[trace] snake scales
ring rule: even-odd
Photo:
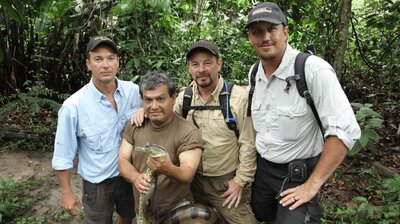
[[[207,206],[195,203],[195,204],[190,203],[188,204],[182,204],[172,209],[170,213],[162,223],[165,224],[177,224],[175,223],[186,224],[188,223],[193,224],[200,224],[207,223],[211,224],[224,223],[223,219],[219,215],[215,210]],[[157,224],[155,219],[151,212],[151,204],[153,196],[155,191],[156,185],[156,173],[148,167],[145,171],[151,180],[151,185],[150,189],[146,192],[140,194],[139,199],[139,204],[137,222],[139,224]],[[167,153],[165,149],[159,145],[147,143],[142,149],[151,157],[155,158],[160,157],[166,156]]]
[[[151,180],[151,186],[149,190],[145,192],[140,194],[139,198],[138,219],[138,224],[155,224],[156,222],[153,217],[150,210],[151,204],[155,189],[156,185],[156,174],[152,169],[148,168],[147,167],[146,173]],[[167,152],[166,151],[163,147],[153,144],[148,143],[142,148],[148,155],[149,156],[154,158],[166,156]]]

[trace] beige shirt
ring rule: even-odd
[[[202,175],[207,176],[221,176],[230,173],[235,172],[236,174],[234,178],[235,182],[243,186],[253,181],[256,167],[255,133],[252,124],[251,117],[247,117],[247,113],[248,91],[244,88],[234,85],[230,98],[230,103],[231,111],[236,120],[240,136],[238,139],[233,131],[227,127],[221,110],[210,110],[196,111],[190,110],[186,119],[192,122],[195,120],[199,127],[205,144],[201,163],[197,172]],[[201,98],[195,83],[194,88],[191,106],[200,105],[219,105],[219,94],[223,87],[223,79],[220,78],[218,85],[206,103]],[[174,109],[175,113],[182,115],[182,109],[184,90],[178,95]]]

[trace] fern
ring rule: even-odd
[[[60,106],[61,105],[57,102],[49,99],[37,97],[26,95],[21,95],[21,100],[23,103],[23,104],[27,105],[27,108],[32,115],[36,114],[37,113],[43,108],[50,108],[53,112],[57,112],[59,110]]]
[[[10,113],[20,109],[21,105],[19,101],[12,101],[6,104],[1,107],[0,108],[0,121],[3,125],[7,117]]]
[[[0,107],[0,141],[4,138],[7,130],[4,126],[8,123],[7,120],[10,114],[17,112],[27,117],[27,121],[28,123],[27,127],[23,127],[26,129],[32,129],[41,130],[41,132],[45,132],[54,127],[53,123],[49,125],[44,126],[39,124],[35,125],[32,118],[43,109],[47,108],[51,110],[53,114],[56,114],[59,109],[61,104],[53,100],[36,96],[32,96],[31,93],[17,93],[19,94],[14,94],[8,97],[8,103],[7,103]]]

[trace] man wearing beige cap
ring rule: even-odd
[[[83,209],[84,224],[112,224],[114,209],[120,215],[119,224],[130,224],[135,215],[132,186],[121,177],[117,167],[119,147],[122,139],[121,135],[125,124],[133,112],[142,105],[138,86],[132,82],[119,80],[116,76],[119,66],[116,43],[107,37],[99,36],[90,39],[87,45],[86,56],[87,56],[86,65],[92,76],[90,82],[68,98],[64,102],[58,113],[58,123],[55,141],[55,147],[52,162],[52,167],[59,179],[62,196],[62,205],[67,212],[72,215],[80,215],[80,210]],[[79,158],[78,173],[83,179],[82,203],[72,190],[70,183],[70,170],[73,166],[73,161],[77,153]]]
[[[228,223],[247,224],[256,223],[255,217],[251,211],[247,195],[249,194],[247,187],[253,182],[256,154],[254,144],[254,132],[251,121],[246,112],[247,106],[247,91],[239,86],[234,85],[231,92],[229,101],[232,114],[237,126],[237,133],[229,128],[226,122],[229,118],[219,109],[213,110],[207,109],[207,106],[221,105],[220,94],[226,82],[219,73],[222,67],[222,61],[219,56],[219,52],[213,43],[206,41],[200,41],[193,44],[189,49],[186,56],[188,68],[194,82],[192,89],[193,94],[191,102],[192,109],[188,111],[186,118],[196,124],[200,130],[205,144],[201,162],[192,184],[192,190],[195,200],[216,208]],[[174,110],[177,114],[182,115],[183,103],[185,95],[182,91],[177,98]]]
[[[294,50],[288,43],[289,30],[286,17],[275,3],[266,2],[258,5],[249,12],[246,28],[251,45],[260,60],[258,65],[253,65],[249,73],[249,80],[254,80],[255,84],[250,84],[250,89],[254,88],[251,102],[251,114],[256,134],[256,147],[258,154],[255,180],[252,186],[252,194],[251,201],[253,210],[258,220],[270,223],[292,224],[309,223],[320,223],[321,213],[317,198],[317,194],[320,188],[338,166],[360,136],[360,128],[356,120],[349,102],[341,87],[333,69],[328,63],[319,57],[313,56],[308,57],[305,64],[305,76],[309,92],[319,115],[315,116],[304,98],[300,96],[296,86],[296,77],[294,73],[294,64],[298,51]],[[322,135],[317,121],[317,117],[321,119],[322,129]]]

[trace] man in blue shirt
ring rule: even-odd
[[[121,177],[117,168],[119,146],[121,141],[121,135],[126,122],[137,108],[141,107],[139,90],[138,86],[131,82],[118,80],[116,76],[119,66],[119,61],[116,44],[111,39],[101,36],[90,38],[86,52],[87,57],[86,64],[92,75],[90,82],[67,99],[63,104],[58,113],[58,123],[55,141],[55,148],[52,162],[52,166],[60,182],[64,210],[73,215],[79,215],[82,208],[82,203],[72,190],[70,183],[70,170],[73,166],[73,161],[77,153],[79,158],[78,173],[83,179],[83,193],[82,197],[84,217],[84,223],[109,224],[113,223],[112,218],[115,206],[117,212],[120,216],[120,224],[130,223],[135,216],[132,186]]]

